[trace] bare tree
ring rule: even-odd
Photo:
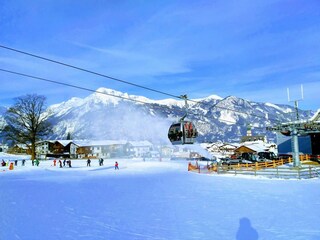
[[[8,109],[4,116],[7,124],[3,131],[3,132],[7,140],[12,140],[19,143],[26,144],[31,150],[31,159],[35,159],[36,141],[47,135],[52,132],[51,124],[47,120],[49,115],[46,111],[46,98],[43,96],[35,94],[30,94],[16,98],[13,106]]]

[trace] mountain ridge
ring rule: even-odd
[[[178,121],[185,113],[184,100],[169,99],[156,100],[150,99],[143,96],[132,95],[111,89],[105,88],[99,88],[97,91],[84,98],[75,97],[63,102],[49,106],[47,110],[50,114],[49,120],[52,124],[54,134],[49,138],[54,139],[65,139],[69,132],[73,139],[105,139],[116,140],[120,139],[135,140],[146,140],[163,144],[170,143],[167,137],[167,132],[172,122]],[[246,135],[247,125],[253,126],[253,134],[260,135],[267,135],[271,141],[275,140],[275,135],[270,132],[266,132],[266,127],[280,122],[291,121],[295,115],[295,108],[288,105],[254,102],[233,96],[229,96],[225,98],[215,95],[211,95],[205,98],[188,101],[188,119],[195,123],[199,133],[198,142],[213,142],[217,141],[234,142],[238,142],[242,136]],[[300,118],[304,120],[308,118],[309,111],[299,110]]]

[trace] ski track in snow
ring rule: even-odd
[[[284,180],[249,177],[199,174],[187,172],[187,162],[152,161],[146,162],[118,159],[120,170],[114,170],[114,160],[106,160],[104,166],[99,167],[97,162],[92,161],[92,167],[86,167],[85,160],[72,160],[73,168],[66,168],[53,167],[51,161],[41,162],[39,167],[32,167],[28,160],[26,167],[18,166],[14,171],[0,171],[0,197],[2,206],[0,212],[0,239],[8,240],[95,239],[206,239],[220,239],[253,240],[255,230],[259,240],[266,239],[295,240],[320,239],[320,228],[318,227],[320,218],[320,179],[302,180]],[[242,222],[250,223],[243,226]]]

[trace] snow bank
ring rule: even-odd
[[[28,160],[30,159],[30,155],[19,155],[9,154],[1,152],[0,153],[0,160],[3,161],[1,160],[8,161],[12,161],[16,160],[20,161],[24,160]]]

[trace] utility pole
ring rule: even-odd
[[[292,151],[293,155],[294,167],[299,167],[301,166],[300,161],[299,142],[298,141],[298,131],[295,125],[292,125]],[[298,124],[299,122],[299,114],[298,105],[298,101],[303,100],[303,86],[301,83],[301,99],[294,100],[295,109],[296,113],[296,120]],[[289,89],[287,89],[288,95],[288,99],[290,103],[290,100]]]
[[[299,153],[299,148],[298,135],[307,132],[305,128],[306,124],[305,124],[300,121],[298,109],[298,101],[304,100],[303,99],[303,87],[301,84],[301,99],[294,100],[294,102],[296,118],[293,122],[288,123],[284,123],[273,127],[268,127],[267,130],[274,131],[289,133],[291,137],[291,145],[292,149],[293,165],[295,167],[299,167],[301,166]],[[290,97],[289,88],[287,88],[288,101],[291,102]]]

